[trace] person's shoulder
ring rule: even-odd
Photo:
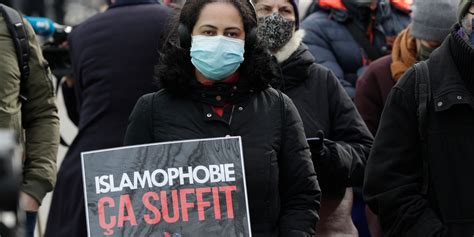
[[[161,89],[155,92],[151,93],[150,93],[143,95],[139,98],[139,101],[143,101],[151,103],[153,101],[162,98],[166,98],[171,96],[171,94],[168,90],[164,89]]]
[[[286,105],[290,103],[292,104],[292,100],[286,94],[279,90],[272,87],[268,87],[268,88],[263,89],[260,94],[261,97],[262,95],[265,99],[265,101],[269,102],[274,105],[276,104],[280,104],[280,102],[282,102]],[[277,102],[279,103],[274,103]]]
[[[409,101],[413,104],[416,98],[416,72],[414,66],[412,66],[412,67],[408,69],[396,83],[393,87],[392,92],[395,96],[395,97],[399,97],[402,98],[408,102]]]
[[[330,69],[325,66],[321,64],[319,64],[315,62],[313,62],[310,67],[311,72],[314,73],[319,74],[317,75],[322,75],[326,76],[332,72]]]
[[[69,38],[75,39],[74,38],[78,36],[75,35],[81,35],[79,37],[83,37],[83,35],[88,34],[87,32],[91,27],[92,26],[97,24],[97,22],[100,22],[104,17],[105,12],[101,12],[103,13],[99,13],[87,19],[75,26],[69,36]]]
[[[391,73],[391,69],[392,59],[391,55],[387,55],[383,57],[376,60],[369,65],[365,70],[362,76],[358,79],[357,83],[361,82],[362,83],[370,80],[383,79],[388,79],[392,80],[392,77],[387,78],[387,74],[390,75]],[[378,78],[380,77],[385,77],[383,78]]]
[[[414,87],[416,82],[416,74],[414,66],[412,66],[405,72],[395,85],[394,87],[403,91],[413,90]]]
[[[301,26],[302,24],[303,28],[311,28],[312,25],[319,25],[317,26],[325,25],[329,25],[336,24],[330,18],[328,13],[325,11],[317,11],[313,13],[312,13],[302,21]]]
[[[316,20],[314,19],[323,20],[330,20],[329,15],[329,13],[327,11],[319,10],[312,13],[305,18],[304,21],[309,20]]]
[[[317,35],[331,38],[343,29],[344,25],[340,22],[336,20],[332,19],[328,13],[324,11],[317,11],[308,16],[301,24],[301,28],[308,32],[309,38],[313,35]]]
[[[172,9],[164,5],[160,4],[136,4],[132,5],[113,7],[104,12],[104,17],[117,17],[117,15],[128,15],[132,14],[142,18],[161,18],[166,17],[172,14]]]
[[[393,60],[391,55],[386,55],[372,62],[368,67],[368,69],[371,68],[373,70],[377,68],[384,67],[390,67],[391,64]]]
[[[272,87],[269,87],[265,88],[261,90],[261,94],[267,96],[274,98],[279,97],[280,92],[279,90]]]
[[[308,72],[309,77],[307,81],[311,83],[312,84],[314,84],[318,87],[323,86],[320,84],[324,83],[325,85],[329,83],[334,83],[339,82],[337,78],[331,70],[327,67],[321,64],[315,62],[310,65],[308,69],[309,73]]]

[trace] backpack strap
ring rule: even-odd
[[[427,153],[428,149],[427,144],[427,122],[428,106],[431,100],[431,89],[428,66],[424,60],[414,65],[415,72],[416,76],[415,91],[415,96],[417,100],[417,109],[418,131],[421,143],[422,143],[421,149],[421,154],[423,162],[423,172],[422,191],[423,195],[428,193],[429,183],[429,169]]]
[[[15,51],[16,49],[17,59],[21,75],[20,98],[24,100],[27,100],[26,94],[25,81],[29,78],[30,70],[29,66],[30,50],[29,46],[28,33],[20,13],[13,9],[2,4],[0,4],[0,11],[7,24],[7,27],[14,43]]]

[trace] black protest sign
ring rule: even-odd
[[[162,143],[127,147],[82,153],[82,165],[89,236],[167,236],[171,237],[200,236],[211,236],[242,237],[251,236],[241,141],[240,137],[208,139]]]

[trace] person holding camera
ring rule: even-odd
[[[57,108],[55,102],[55,94],[48,66],[42,55],[41,49],[31,25],[12,9],[0,4],[0,49],[1,53],[0,58],[0,128],[7,128],[15,130],[19,139],[23,144],[24,148],[23,165],[23,180],[21,186],[20,206],[27,212],[27,226],[29,236],[33,236],[36,219],[36,214],[46,193],[53,189],[56,179],[56,159],[59,141],[59,121]]]

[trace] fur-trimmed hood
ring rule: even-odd
[[[274,54],[275,58],[277,59],[278,63],[281,63],[288,59],[298,48],[302,42],[305,34],[305,30],[300,29],[295,32],[289,42]]]
[[[296,86],[308,79],[311,70],[310,66],[315,62],[315,58],[313,56],[309,51],[307,46],[301,41],[304,36],[304,30],[297,30],[294,34],[291,40],[274,55],[279,64],[280,69],[279,74],[279,80],[273,82],[272,85],[273,87],[278,88],[282,90],[286,90]]]

